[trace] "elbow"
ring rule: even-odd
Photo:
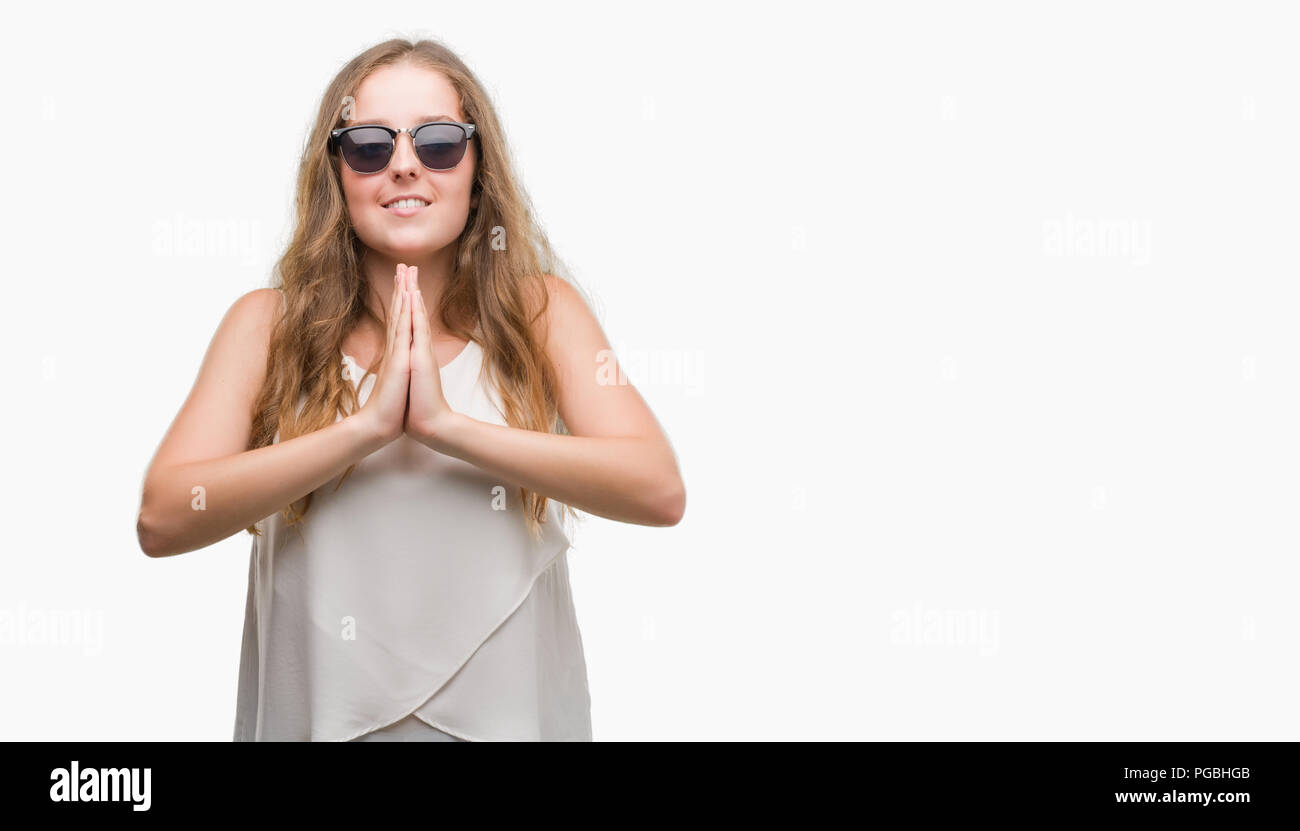
[[[669,527],[677,525],[681,520],[684,514],[686,499],[684,484],[680,477],[674,476],[672,485],[657,501],[654,511],[654,520],[652,524],[662,527]]]
[[[142,509],[137,520],[137,539],[140,548],[145,555],[151,558],[161,556],[161,542],[146,520]]]
[[[169,542],[159,531],[155,523],[149,518],[149,514],[142,507],[137,520],[137,539],[140,548],[145,555],[151,558],[163,557],[171,554]]]

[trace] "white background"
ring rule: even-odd
[[[243,532],[200,551],[155,561],[140,552],[134,530],[144,469],[189,389],[216,325],[237,296],[264,285],[288,235],[297,159],[326,83],[351,56],[390,35],[436,37],[458,52],[489,89],[537,213],[621,355],[648,358],[638,386],[675,444],[689,495],[680,525],[655,529],[586,518],[569,559],[591,682],[595,739],[1299,739],[1296,586],[1300,340],[1296,331],[1300,56],[1285,3],[648,3],[640,4],[315,3],[290,10],[277,4],[25,7],[0,33],[5,89],[0,151],[4,189],[5,550],[0,570],[0,739],[230,739],[251,538]],[[188,223],[241,229],[238,242],[191,252],[165,243]],[[62,643],[26,628],[62,615],[87,626]]]

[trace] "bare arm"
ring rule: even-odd
[[[208,460],[176,464],[155,469],[145,484],[137,529],[141,549],[151,557],[175,555],[209,546],[272,514],[341,474],[349,466],[383,446],[351,416],[329,427],[293,439],[254,450]]]
[[[543,433],[484,422],[460,413],[451,413],[434,449],[468,462],[488,472],[585,511],[608,519],[642,525],[670,526],[678,523],[684,511],[685,494],[673,455],[658,439],[638,437],[589,437]]]
[[[252,408],[265,377],[270,330],[283,305],[280,293],[273,289],[258,289],[240,297],[226,314],[203,360],[195,385],[164,438],[145,477],[136,531],[142,551],[154,558],[196,550],[223,539],[274,513],[340,475],[351,464],[356,463],[402,433],[399,409],[395,433],[391,429],[391,420],[377,417],[381,409],[378,397],[393,398],[399,393],[405,403],[405,378],[399,391],[395,381],[388,396],[377,396],[375,408],[368,406],[324,429],[253,450],[245,450],[251,430]]]
[[[667,526],[678,524],[685,510],[685,489],[671,445],[648,406],[632,384],[606,382],[621,377],[601,327],[576,290],[561,279],[548,275],[549,306],[539,334],[556,371],[559,387],[559,413],[571,435],[551,434],[488,423],[451,410],[415,438],[437,451],[460,458],[492,474],[588,512],[614,520],[644,525]]]

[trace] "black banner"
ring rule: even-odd
[[[433,746],[354,745],[315,747],[285,744],[117,743],[9,743],[4,759],[3,795],[6,808],[39,809],[46,815],[73,814],[80,818],[166,815],[250,818],[259,804],[282,801],[296,816],[334,818],[428,797],[459,811],[495,811],[535,798],[550,811],[597,808],[634,798],[637,818],[662,806],[666,816],[679,816],[688,803],[704,814],[760,812],[786,807],[819,816],[830,810],[885,816],[901,811],[969,817],[1128,816],[1179,821],[1194,814],[1218,821],[1290,811],[1297,766],[1292,743],[1034,743],[766,742],[702,743],[646,742],[629,749],[618,743],[575,745],[565,749],[513,748],[496,757],[451,756]]]

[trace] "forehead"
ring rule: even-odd
[[[381,123],[402,127],[433,120],[449,120],[464,121],[458,96],[450,81],[440,72],[411,64],[404,63],[379,68],[364,79],[356,91],[352,116],[348,123]]]

